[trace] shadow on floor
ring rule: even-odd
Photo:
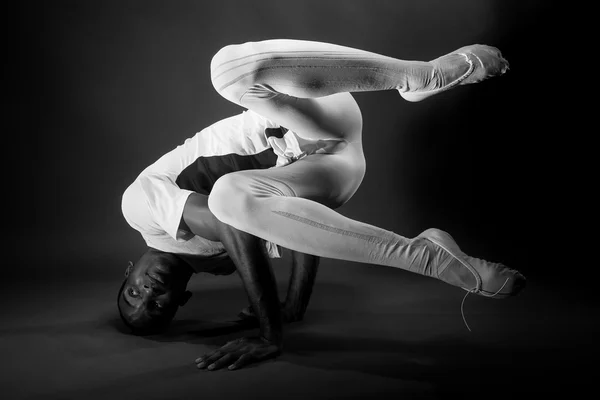
[[[454,326],[455,315],[448,315],[443,303],[436,298],[403,303],[394,291],[394,307],[366,307],[364,302],[373,296],[370,290],[363,291],[341,284],[320,283],[306,321],[285,326],[285,352],[274,362],[287,371],[305,374],[311,370],[334,372],[355,372],[400,382],[413,381],[429,384],[441,393],[485,394],[485,398],[515,398],[517,390],[539,393],[578,392],[583,384],[592,382],[592,369],[586,369],[581,360],[582,349],[591,351],[593,343],[579,334],[576,326],[567,324],[587,315],[565,319],[563,313],[543,315],[552,303],[547,296],[532,296],[521,304],[522,313],[508,316],[477,314],[480,335],[468,335]],[[32,304],[16,307],[0,329],[0,340],[6,344],[7,357],[50,359],[58,355],[65,375],[87,360],[109,363],[112,356],[153,359],[156,353],[165,354],[180,353],[184,343],[216,348],[237,337],[256,334],[256,324],[240,323],[235,314],[246,304],[245,296],[237,287],[202,290],[202,301],[197,300],[165,334],[142,337],[130,336],[117,315],[112,292],[105,300],[105,287],[94,286],[89,298],[54,313],[37,313]],[[110,397],[122,390],[151,381],[179,384],[198,372],[191,364],[166,365],[156,370],[137,370],[111,379],[93,389],[94,398]],[[414,287],[404,282],[402,297],[415,298],[414,291],[427,293],[425,282]],[[61,393],[69,398],[80,398],[92,392],[89,388]],[[99,364],[90,370],[90,374],[107,375]],[[475,314],[479,304],[472,302],[469,309]],[[508,327],[503,331],[498,321],[504,321]],[[264,363],[248,367],[255,371]],[[379,293],[378,299],[385,298],[385,293]],[[206,316],[196,320],[193,315]]]

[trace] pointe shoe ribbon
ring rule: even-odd
[[[502,298],[516,295],[525,287],[526,279],[522,274],[499,263],[494,263],[468,256],[462,252],[451,236],[447,233],[438,229],[432,228],[421,233],[418,237],[426,239],[438,247],[437,251],[446,252],[452,259],[441,264],[436,277],[445,282],[462,288],[472,293],[487,297]]]

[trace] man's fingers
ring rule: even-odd
[[[242,338],[226,344],[221,348],[202,357],[196,359],[197,367],[202,368],[208,367],[209,370],[214,370],[222,368],[229,365],[228,370],[234,370],[243,367],[251,363],[274,357],[282,351],[279,345],[269,342],[262,338]]]
[[[197,363],[197,368],[203,368],[207,366],[210,362],[215,360],[221,357],[222,356],[222,352],[218,349],[199,358],[194,361]]]
[[[196,363],[198,368],[203,368],[207,366],[207,364],[204,360],[204,358],[199,358],[195,361]]]
[[[239,357],[237,361],[229,366],[228,369],[230,370],[234,370],[242,367],[248,364],[253,360],[253,356],[251,354],[247,353]]]
[[[216,370],[221,368],[231,363],[236,357],[235,355],[230,353],[231,354],[227,354],[208,366],[209,371],[210,370]]]
[[[203,368],[205,365],[205,361],[208,357],[208,354],[206,354],[196,359],[195,362],[199,368]]]
[[[231,341],[222,346],[220,350],[227,351],[233,350],[233,349],[237,347],[241,344],[241,340],[239,339],[237,340]]]
[[[203,361],[207,363],[209,362],[213,362],[219,359],[225,355],[227,353],[225,353],[220,349],[209,355],[210,356]]]

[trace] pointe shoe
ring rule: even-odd
[[[442,74],[456,67],[456,62],[467,62],[468,68],[463,74],[441,87],[427,90],[405,91],[399,90],[401,96],[406,100],[412,102],[417,102],[460,85],[476,83],[492,77],[504,74],[509,68],[509,64],[507,60],[503,58],[498,48],[490,46],[477,44],[466,46],[446,55],[431,61],[435,66],[434,74]],[[457,54],[463,58],[456,58]]]
[[[498,263],[494,263],[468,256],[462,252],[451,236],[446,232],[432,228],[421,233],[416,237],[427,239],[435,245],[437,251],[447,253],[452,259],[448,262],[441,263],[436,277],[449,284],[460,287],[472,293],[487,297],[502,298],[516,295],[525,287],[526,281],[525,277],[517,271]]]

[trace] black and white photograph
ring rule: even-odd
[[[577,116],[593,104],[594,45],[581,52],[576,28],[585,25],[569,17],[571,4],[537,0],[152,0],[58,1],[17,2],[5,10],[5,96],[3,210],[8,220],[1,283],[4,306],[0,315],[0,399],[244,399],[536,399],[593,396],[599,337],[593,214],[585,210],[597,177],[589,177],[594,128]],[[573,227],[586,224],[591,233]]]

